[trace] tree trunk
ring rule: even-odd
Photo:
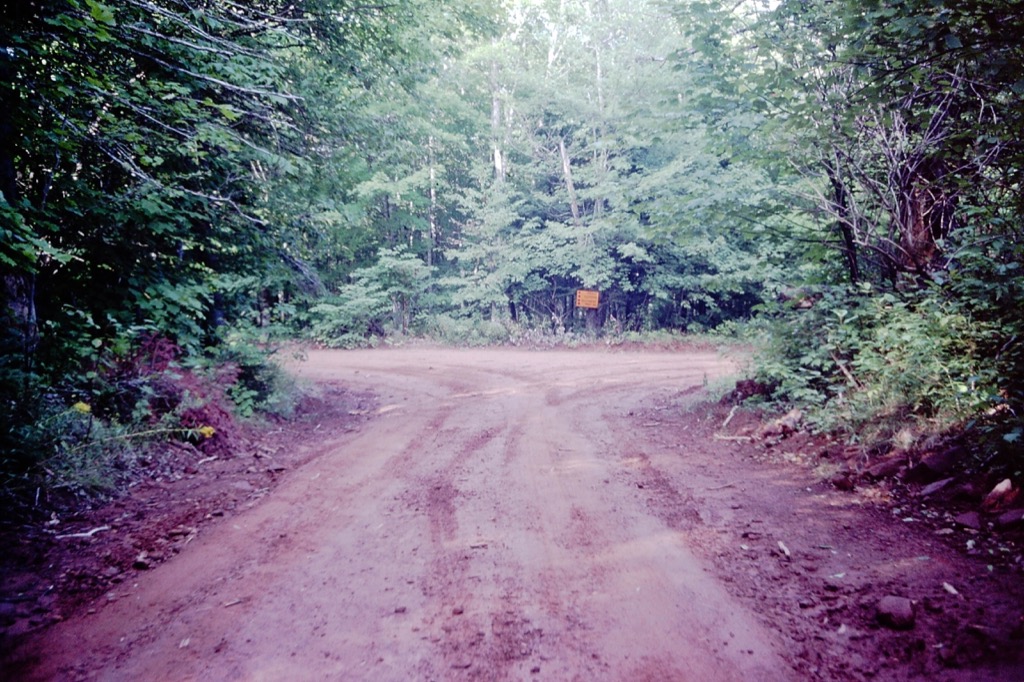
[[[506,172],[501,142],[502,138],[502,113],[498,75],[498,66],[496,62],[492,62],[491,69],[491,92],[492,100],[491,123],[493,159],[496,183],[504,183]]]
[[[12,267],[0,268],[0,322],[10,330],[10,336],[0,342],[0,352],[22,355],[27,369],[38,344],[38,331],[36,307],[36,278],[34,274]],[[11,206],[16,206],[19,198],[15,160],[15,129],[8,117],[12,101],[3,101],[3,110],[0,114],[0,200]],[[12,71],[5,62],[0,72],[0,77],[8,78]]]
[[[572,175],[571,166],[564,139],[559,137],[559,149],[561,157],[564,177],[569,196],[571,210],[574,223],[577,227],[581,224],[580,217],[580,211]]]
[[[834,167],[828,167],[827,171],[834,195],[833,199],[836,216],[836,222],[843,241],[843,251],[846,262],[847,270],[851,283],[856,285],[860,280],[859,263],[855,235],[850,223],[849,201],[846,188]]]
[[[428,139],[429,163],[429,202],[428,217],[429,229],[428,242],[426,256],[426,263],[429,268],[433,266],[434,253],[437,237],[437,202],[436,179],[436,171],[434,147],[434,139],[431,135]]]
[[[35,298],[36,280],[35,275],[28,273],[9,273],[3,275],[0,290],[0,324],[4,324],[9,330],[10,337],[6,338],[0,337],[0,352],[16,357],[22,356],[26,368],[30,366],[39,340]]]
[[[926,162],[919,164],[918,170],[909,174],[899,191],[902,202],[899,208],[900,243],[903,259],[902,266],[920,278],[927,278],[939,254],[938,242],[948,236],[952,226],[956,202],[942,190],[943,171],[940,162]]]

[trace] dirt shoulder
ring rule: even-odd
[[[298,404],[292,419],[237,429],[232,451],[212,457],[186,444],[170,445],[160,453],[153,453],[128,493],[108,502],[94,501],[78,508],[47,512],[18,506],[0,520],[0,544],[5,548],[0,563],[0,651],[9,650],[31,634],[82,613],[94,613],[104,599],[116,599],[117,591],[128,582],[183,552],[200,533],[254,506],[275,489],[287,472],[324,453],[336,439],[359,428],[375,407],[374,395],[332,387],[311,388]]]
[[[836,489],[831,472],[845,468],[844,448],[826,439],[799,432],[784,435],[756,410],[702,403],[678,418],[671,403],[644,413],[654,451],[663,451],[651,468],[680,480],[687,469],[694,495],[700,498],[701,522],[691,529],[691,541],[729,590],[785,635],[787,659],[803,679],[970,680],[1023,679],[1024,601],[1020,531],[997,531],[991,522],[972,529],[954,521],[963,510],[948,498],[932,499],[920,494],[927,486],[904,485],[894,478],[860,482],[851,490]],[[652,492],[652,504],[659,508],[662,496]],[[899,619],[900,608],[907,609],[905,621]]]
[[[273,426],[228,458],[167,463],[116,503],[51,522],[7,524],[0,531],[7,547],[0,607],[6,677],[32,679],[142,679],[158,671],[165,679],[344,676],[351,679],[775,679],[998,680],[1024,678],[1022,651],[1023,587],[1019,531],[955,523],[958,512],[891,480],[843,491],[829,482],[836,445],[800,432],[767,436],[757,412],[704,403],[705,385],[735,370],[733,362],[710,351],[459,351],[421,348],[367,352],[316,352],[291,371],[322,387],[291,423]]]

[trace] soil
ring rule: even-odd
[[[1024,680],[1024,597],[1019,528],[994,529],[991,516],[980,513],[976,529],[954,522],[957,500],[888,478],[873,484],[836,479],[842,447],[800,431],[797,418],[770,423],[754,409],[707,403],[707,385],[723,385],[738,363],[709,349],[466,350],[411,348],[364,351],[315,351],[288,369],[317,388],[294,421],[241,440],[233,456],[201,457],[184,451],[113,504],[42,523],[3,525],[2,680],[503,680]]]

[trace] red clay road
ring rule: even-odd
[[[647,505],[628,475],[646,433],[629,414],[654,396],[671,396],[733,371],[731,363],[713,352],[627,352],[395,349],[371,351],[315,351],[291,368],[299,377],[373,392],[379,396],[375,417],[342,438],[320,444],[324,452],[286,475],[288,480],[253,507],[205,530],[184,552],[150,572],[139,573],[110,604],[52,627],[34,644],[44,661],[34,672],[35,679],[168,680],[794,680],[779,651],[780,642],[702,566],[680,532]]]

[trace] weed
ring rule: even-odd
[[[985,319],[940,289],[906,293],[873,291],[870,287],[838,287],[818,290],[813,307],[777,307],[772,311],[767,342],[757,357],[757,378],[776,387],[775,397],[807,407],[809,420],[820,430],[844,432],[849,440],[868,446],[906,447],[957,427],[987,424],[989,429],[1011,433],[1016,409],[1011,400],[1014,372],[992,351],[1007,332],[1000,321]],[[1010,419],[1009,425],[996,428],[994,418],[1000,415]]]

